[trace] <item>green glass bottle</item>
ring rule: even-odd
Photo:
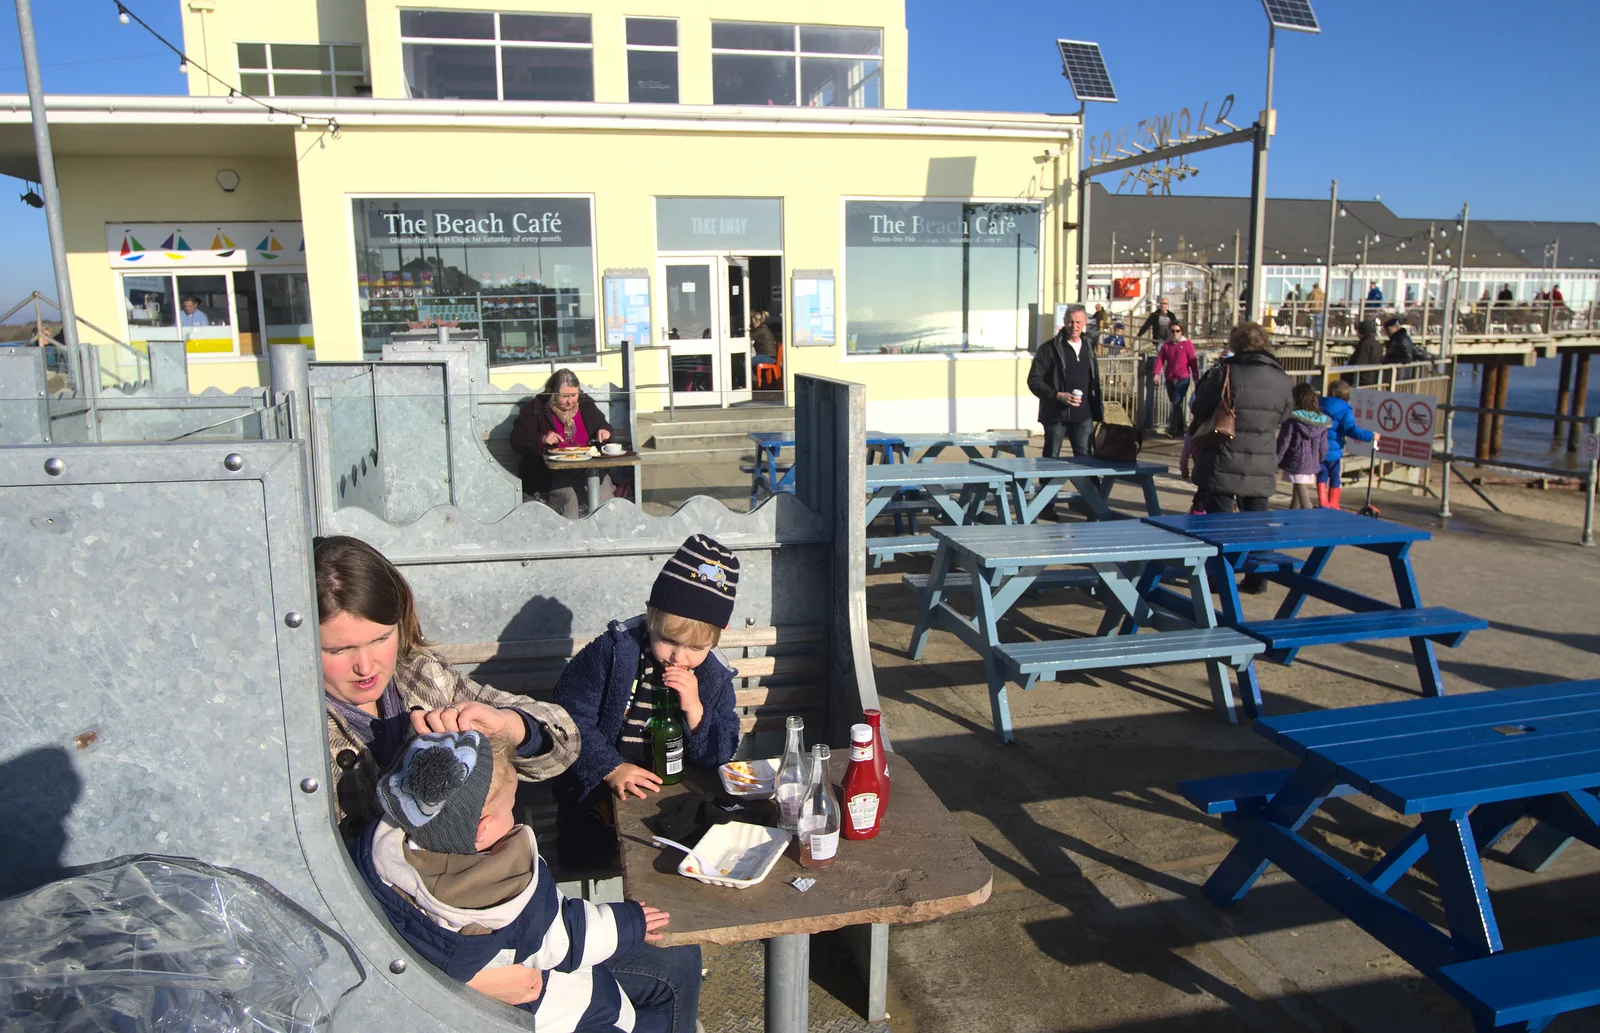
[[[684,730],[677,694],[665,685],[657,683],[653,689],[652,714],[646,729],[652,752],[652,771],[662,779],[662,785],[676,785],[682,780],[684,753]]]

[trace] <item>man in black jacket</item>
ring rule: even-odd
[[[1158,307],[1151,312],[1135,336],[1140,337],[1150,332],[1152,341],[1158,347],[1172,338],[1172,326],[1178,322],[1176,315],[1170,311],[1167,297],[1160,297],[1158,301]]]
[[[1357,324],[1358,339],[1350,360],[1350,365],[1357,366],[1380,365],[1385,361],[1383,345],[1377,340],[1377,323],[1371,319],[1363,319]],[[1379,371],[1373,370],[1358,374],[1358,386],[1376,385],[1379,381]]]
[[[1061,331],[1037,349],[1027,380],[1030,391],[1039,398],[1038,418],[1044,429],[1044,456],[1058,457],[1064,440],[1070,441],[1074,456],[1090,456],[1094,422],[1103,419],[1103,399],[1094,342],[1086,333],[1087,315],[1083,307],[1075,305],[1068,308]]]
[[[1391,316],[1384,321],[1383,326],[1388,342],[1383,361],[1392,364],[1405,364],[1421,361],[1420,351],[1410,337],[1407,325],[1399,316]]]

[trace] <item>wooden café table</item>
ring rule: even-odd
[[[591,513],[600,507],[601,474],[606,470],[624,467],[637,467],[641,462],[641,457],[634,451],[630,450],[615,456],[602,454],[578,459],[562,459],[546,453],[545,461],[548,470],[568,469],[581,470],[586,474],[587,509]]]
[[[799,865],[793,843],[760,885],[741,890],[710,886],[676,873],[682,852],[655,847],[646,820],[655,816],[664,801],[691,791],[717,792],[719,782],[713,773],[689,771],[680,785],[670,786],[644,800],[630,798],[617,807],[624,889],[628,898],[646,901],[672,915],[662,944],[729,944],[758,939],[765,941],[765,1029],[771,1033],[804,1033],[808,1025],[809,935],[858,925],[919,923],[973,908],[987,900],[992,888],[992,868],[909,762],[899,754],[890,754],[891,802],[878,838],[865,841],[841,841],[837,858],[830,867],[814,872]],[[848,765],[847,751],[835,750],[831,762],[832,781],[837,787]],[[814,877],[816,884],[803,894],[791,884],[798,876]],[[743,802],[767,815],[772,804]]]

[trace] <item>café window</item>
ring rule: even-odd
[[[237,355],[231,292],[227,274],[184,275],[160,274],[124,274],[121,279],[122,292],[129,330],[129,342],[141,351],[149,341],[184,341],[188,354]]]
[[[834,27],[742,22],[712,22],[713,103],[733,105],[829,106],[882,108],[882,31],[875,28]]]
[[[678,44],[677,20],[670,18],[631,17],[626,19],[626,37],[629,87],[629,101],[635,103],[679,103]]]
[[[319,96],[352,97],[360,95],[360,89],[366,82],[361,45],[330,44],[238,43],[237,52],[241,91],[254,96]]]
[[[359,313],[365,352],[375,355],[395,332],[444,324],[477,331],[488,341],[491,365],[544,361],[593,359],[596,353],[596,293],[591,200],[572,197],[374,198],[353,200]]]
[[[931,352],[1023,350],[1030,345],[1029,306],[1039,304],[1041,205],[1022,202],[894,201],[846,201],[846,234],[844,287],[848,354],[905,354]]]
[[[593,48],[590,16],[580,15],[404,10],[400,14],[403,62],[408,94],[411,98],[503,100],[594,101]]]

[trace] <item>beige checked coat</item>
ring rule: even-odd
[[[579,755],[580,735],[575,723],[563,708],[479,684],[457,671],[450,663],[421,648],[396,664],[394,680],[403,708],[437,709],[451,704],[473,701],[499,708],[519,710],[541,726],[550,744],[542,755],[514,759],[520,779],[531,782],[551,779],[567,769]],[[346,722],[328,707],[326,721],[331,765],[335,781],[335,804],[338,821],[347,834],[357,834],[382,815],[375,795],[379,770],[370,749],[358,739]]]

